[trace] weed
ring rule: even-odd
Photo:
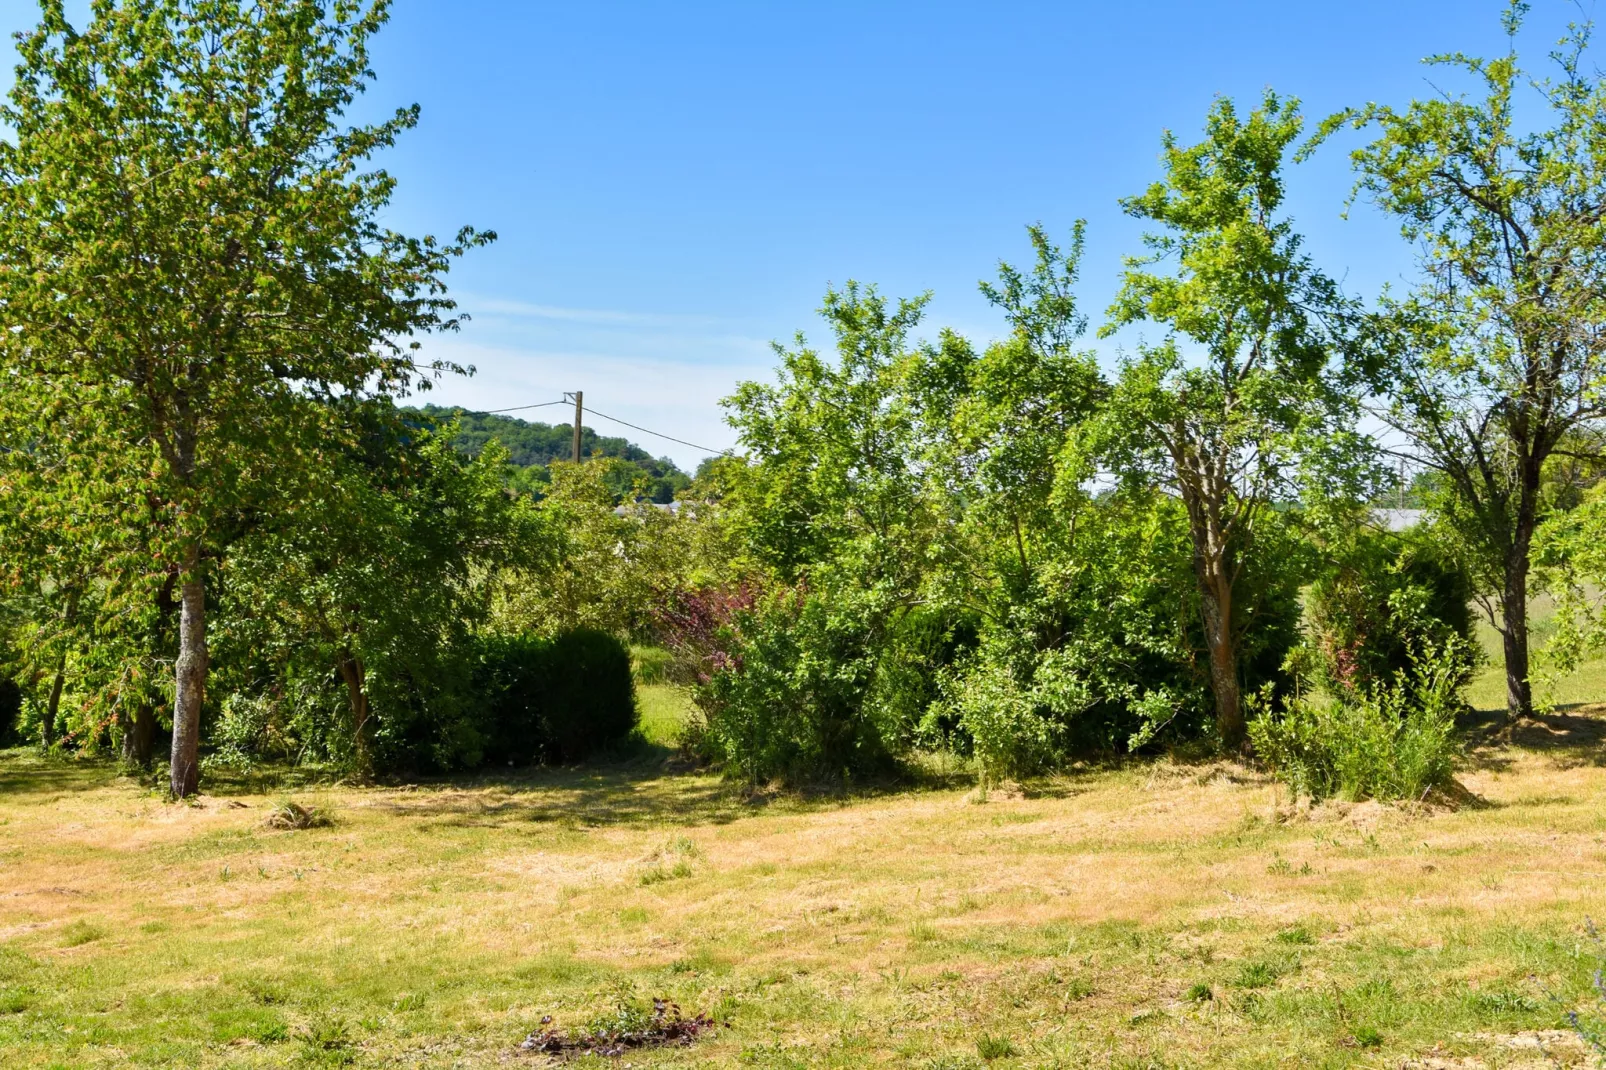
[[[1263,988],[1274,984],[1280,975],[1280,971],[1272,963],[1265,961],[1255,961],[1242,964],[1235,977],[1233,983],[1236,987],[1247,989]]]
[[[1184,997],[1188,1002],[1201,1003],[1215,999],[1213,989],[1205,982],[1196,982],[1186,992]]]
[[[327,827],[333,824],[332,817],[322,808],[304,806],[286,797],[272,808],[264,820],[264,824],[269,828],[281,830],[303,830],[313,828]]]
[[[304,1056],[308,1061],[324,1065],[343,1066],[349,1065],[355,1061],[356,1057],[346,1024],[337,1017],[320,1014],[309,1022],[300,1036]]]
[[[687,878],[693,875],[693,868],[684,860],[680,860],[667,869],[658,865],[651,865],[641,872],[638,879],[640,886],[650,886],[674,880]]]
[[[1362,1025],[1354,1030],[1352,1036],[1354,1042],[1358,1047],[1372,1049],[1381,1047],[1383,1040],[1382,1034],[1375,1028]]]
[[[288,1000],[288,994],[284,985],[277,981],[269,978],[255,977],[245,981],[241,986],[255,1001],[265,1006],[284,1005]]]
[[[717,1024],[711,1016],[698,1014],[686,1018],[677,1004],[666,999],[654,999],[649,1006],[638,999],[623,985],[614,990],[613,1009],[594,1017],[580,1033],[566,1035],[552,1026],[551,1016],[543,1017],[540,1029],[530,1034],[519,1046],[521,1051],[560,1055],[620,1056],[630,1049],[674,1046],[688,1046],[714,1029]]]
[[[0,988],[0,1015],[20,1014],[31,1006],[33,1001],[33,993],[28,988],[17,987],[13,988]]]
[[[1468,1000],[1470,1006],[1475,1012],[1486,1015],[1505,1015],[1534,1013],[1542,1008],[1539,1001],[1524,994],[1502,989],[1489,991],[1479,991],[1471,993]]]
[[[1281,930],[1277,933],[1275,939],[1280,943],[1292,945],[1311,945],[1315,943],[1315,939],[1305,926],[1295,926]]]
[[[685,858],[698,858],[702,857],[702,851],[696,842],[689,837],[680,837],[670,842],[667,849],[669,853],[677,854]]]
[[[983,1060],[991,1061],[1002,1058],[1012,1057],[1017,1054],[1017,1050],[1011,1041],[1005,1037],[983,1033],[976,1039],[976,1050]]]
[[[96,924],[80,919],[69,924],[63,928],[59,946],[63,948],[71,948],[80,946],[100,940],[107,935],[106,931]]]

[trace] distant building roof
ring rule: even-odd
[[[1387,530],[1398,532],[1414,527],[1421,523],[1427,514],[1425,509],[1381,508],[1374,510],[1375,519]]]

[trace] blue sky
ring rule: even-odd
[[[375,44],[377,80],[362,109],[420,103],[422,125],[382,161],[402,183],[388,223],[401,229],[448,234],[464,223],[498,230],[501,240],[453,270],[453,290],[474,322],[426,350],[479,367],[473,379],[442,381],[429,400],[492,409],[549,400],[579,388],[599,410],[716,449],[733,443],[717,403],[740,378],[766,377],[773,362],[768,343],[802,329],[826,343],[814,312],[827,283],[874,282],[892,296],[934,291],[927,333],[947,324],[984,340],[1000,323],[975,289],[1000,258],[1025,260],[1024,224],[1039,220],[1059,235],[1088,219],[1081,302],[1097,324],[1115,289],[1122,254],[1138,251],[1138,227],[1116,204],[1154,179],[1162,129],[1192,138],[1217,94],[1253,102],[1267,86],[1302,99],[1310,117],[1371,100],[1400,103],[1433,90],[1420,58],[1449,49],[1489,54],[1503,49],[1499,0],[1159,0],[1142,3],[670,3],[396,0],[391,24]],[[1321,265],[1362,296],[1409,271],[1409,254],[1392,226],[1363,205],[1341,220],[1351,178],[1341,145],[1294,171],[1290,207]],[[1535,0],[1527,46],[1535,58],[1578,8],[1564,0]],[[19,30],[34,21],[30,2],[0,0],[0,26]],[[700,451],[626,432],[646,447],[692,466]],[[564,419],[555,408],[530,418]]]

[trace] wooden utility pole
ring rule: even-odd
[[[581,460],[581,441],[583,405],[583,391],[578,391],[574,393],[575,407],[575,413],[573,427],[573,461],[578,464]]]

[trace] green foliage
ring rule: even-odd
[[[1606,421],[1606,334],[1596,329],[1606,288],[1606,220],[1598,206],[1606,200],[1606,78],[1588,55],[1593,23],[1575,23],[1550,54],[1554,66],[1544,78],[1522,68],[1514,41],[1528,4],[1513,2],[1504,22],[1513,47],[1490,61],[1453,52],[1427,61],[1465,76],[1476,90],[1471,96],[1448,88],[1399,110],[1378,104],[1328,119],[1328,131],[1349,124],[1376,132],[1376,139],[1351,154],[1361,188],[1400,222],[1402,235],[1420,250],[1420,282],[1402,298],[1385,294],[1372,331],[1371,385],[1389,400],[1379,415],[1413,447],[1420,464],[1438,474],[1432,505],[1443,517],[1503,633],[1510,715],[1532,713],[1527,618],[1532,543],[1549,510],[1544,476],[1558,455],[1599,460]]]
[[[1122,203],[1128,214],[1160,225],[1143,239],[1149,255],[1131,258],[1104,334],[1140,321],[1164,325],[1169,337],[1126,358],[1089,437],[1098,454],[1128,482],[1168,488],[1187,509],[1218,732],[1227,746],[1239,745],[1243,733],[1241,640],[1246,626],[1237,613],[1237,587],[1254,555],[1251,547],[1267,515],[1279,501],[1296,500],[1301,471],[1316,468],[1341,478],[1353,466],[1350,404],[1331,379],[1333,359],[1345,346],[1346,303],[1334,282],[1314,267],[1289,219],[1279,217],[1285,197],[1283,168],[1303,125],[1298,104],[1267,91],[1260,107],[1243,119],[1231,101],[1221,99],[1211,108],[1203,141],[1184,147],[1169,133],[1164,140],[1165,179]]]
[[[298,719],[293,734],[361,776],[381,768],[449,769],[478,762],[464,663],[470,626],[488,611],[488,576],[503,566],[530,564],[543,550],[543,532],[530,504],[509,498],[500,487],[497,451],[466,461],[450,447],[448,438],[401,425],[386,408],[375,413],[362,448],[332,459],[320,494],[239,539],[219,574],[223,597],[219,646],[235,666],[231,682],[248,695],[265,695],[264,677],[277,695],[325,691],[331,677],[345,693],[345,711],[333,719],[327,698],[313,698],[309,708],[326,716]],[[260,701],[239,700],[226,706],[223,739],[242,752],[249,727],[259,724],[264,733],[286,731],[288,719]]]
[[[932,537],[930,502],[921,492],[922,427],[910,385],[922,366],[921,356],[908,345],[908,335],[919,322],[928,297],[891,305],[872,288],[849,282],[842,292],[828,291],[821,312],[835,333],[836,360],[827,359],[798,336],[795,351],[776,345],[780,362],[774,385],[744,381],[725,404],[753,464],[726,499],[752,555],[788,584],[806,576],[816,584],[835,583],[873,592],[888,607],[909,600],[919,580],[922,550]]]
[[[1412,667],[1412,651],[1438,649],[1455,658],[1455,687],[1466,684],[1477,664],[1478,651],[1471,608],[1472,582],[1465,569],[1445,552],[1432,527],[1399,534],[1360,527],[1329,550],[1324,570],[1308,590],[1306,602],[1314,660],[1312,682],[1336,694],[1372,693]]]
[[[474,683],[485,741],[484,759],[492,764],[526,764],[538,760],[577,761],[622,744],[636,728],[638,716],[628,650],[614,635],[582,628],[549,637],[527,635],[489,636],[480,640]]]
[[[771,781],[842,780],[883,768],[888,752],[866,698],[875,673],[872,607],[810,592],[783,588],[763,598],[751,609],[739,611],[722,633],[725,665],[696,691],[706,722],[702,743],[705,751],[750,785]]]
[[[1455,715],[1460,707],[1457,692],[1464,669],[1463,656],[1453,649],[1425,649],[1418,653],[1412,666],[1370,692],[1341,697],[1322,694],[1296,696],[1274,712],[1269,697],[1261,696],[1248,730],[1257,755],[1295,792],[1319,800],[1327,798],[1396,800],[1421,798],[1427,791],[1445,786],[1452,776],[1455,751]]]
[[[929,711],[941,696],[941,675],[977,645],[979,621],[975,614],[944,606],[915,606],[894,621],[883,645],[868,699],[883,738],[893,747],[903,747],[921,733]]]
[[[1545,649],[1547,659],[1564,672],[1573,670],[1590,656],[1606,649],[1606,554],[1606,484],[1597,485],[1577,508],[1557,517],[1542,529],[1534,551],[1542,583],[1556,596],[1556,631]]]
[[[0,334],[0,370],[7,382],[3,425],[24,471],[40,453],[52,462],[51,479],[25,485],[20,514],[69,515],[77,524],[44,525],[61,546],[139,547],[148,584],[177,573],[183,612],[173,667],[176,697],[171,788],[180,796],[194,792],[207,672],[206,582],[215,559],[255,516],[287,512],[321,492],[319,456],[351,445],[357,433],[346,418],[366,398],[422,388],[446,363],[420,364],[418,335],[458,325],[443,279],[455,257],[494,237],[465,228],[449,243],[397,234],[380,224],[396,182],[370,162],[418,120],[413,107],[369,126],[346,126],[343,115],[373,76],[367,46],[387,18],[387,4],[316,1],[95,3],[81,29],[69,23],[63,3],[46,0],[36,27],[18,37],[18,73],[0,117],[0,298],[8,328]],[[89,590],[88,573],[73,567],[61,592]],[[115,592],[142,603],[138,589]]]
[[[619,461],[593,460],[577,465],[561,461],[551,465],[551,484],[537,512],[552,543],[539,562],[507,571],[496,582],[491,614],[499,631],[550,634],[577,627],[594,628],[637,640],[651,639],[651,613],[658,591],[672,586],[693,568],[697,555],[695,529],[702,518],[690,511],[679,517],[646,505],[618,508],[607,475]]]
[[[976,658],[950,681],[944,711],[950,714],[969,737],[985,779],[1008,775],[1029,775],[1052,767],[1065,753],[1070,720],[1085,711],[1093,702],[1086,680],[1076,673],[1064,651],[1038,652],[1034,646],[1019,642],[1020,633],[990,631]]]

